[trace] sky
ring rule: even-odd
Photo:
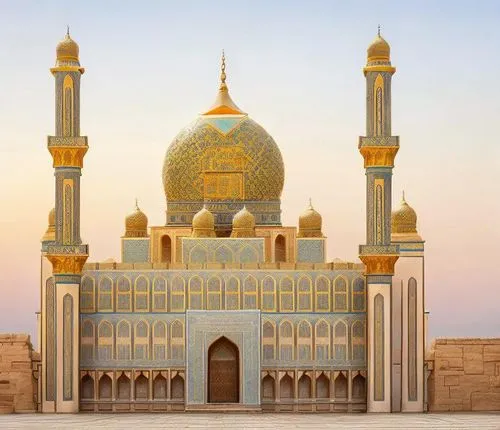
[[[0,332],[36,332],[36,313],[40,305],[40,240],[47,226],[47,216],[54,203],[54,177],[46,136],[54,133],[54,81],[48,69],[55,63],[55,48],[69,24],[72,37],[80,44],[80,63],[86,68],[81,87],[81,132],[90,139],[82,176],[82,237],[90,246],[90,262],[119,257],[125,216],[133,210],[136,196],[151,225],[164,225],[166,204],[161,177],[164,154],[177,133],[211,105],[217,93],[221,50],[226,52],[228,84],[233,100],[272,135],[282,151],[286,177],[282,196],[283,224],[295,226],[310,197],[323,218],[324,233],[328,236],[328,257],[357,261],[358,245],[365,242],[365,178],[362,158],[357,149],[358,137],[365,132],[365,83],[362,71],[368,47],[380,23],[383,35],[390,44],[392,64],[397,68],[392,87],[392,131],[401,138],[393,180],[393,201],[397,207],[403,188],[409,204],[417,211],[419,232],[426,241],[426,308],[430,313],[429,337],[446,336],[500,337],[500,280],[495,268],[500,258],[500,151],[499,147],[500,93],[498,74],[500,67],[500,1],[382,1],[376,2],[349,1],[24,1],[0,1]]]

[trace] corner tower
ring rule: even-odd
[[[395,70],[390,61],[390,46],[381,36],[379,27],[378,34],[368,49],[367,62],[364,72],[366,79],[366,136],[360,137],[358,147],[363,157],[367,180],[366,191],[366,244],[360,246],[360,258],[366,267],[367,293],[367,309],[368,379],[367,412],[391,412],[391,287],[395,264],[398,258],[399,246],[391,244],[391,208],[392,174],[396,154],[399,148],[399,138],[391,135],[391,80]]]
[[[42,358],[42,412],[79,412],[79,293],[82,269],[88,255],[88,246],[83,244],[80,237],[80,179],[84,156],[88,148],[87,137],[80,136],[80,79],[84,71],[79,62],[79,48],[76,42],[69,36],[69,28],[66,37],[56,46],[57,57],[55,67],[50,69],[55,79],[56,106],[55,117],[55,136],[48,136],[48,149],[52,156],[55,173],[55,240],[47,245],[46,255],[52,266],[53,277],[42,295],[42,337],[43,341]]]

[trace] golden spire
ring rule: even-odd
[[[138,212],[140,210],[138,204],[138,200],[136,196],[135,201],[135,207]]]
[[[221,66],[221,72],[220,79],[221,81],[218,94],[216,98],[215,102],[209,110],[202,115],[240,115],[244,114],[236,104],[234,103],[229,94],[229,91],[226,82],[226,60],[224,50],[222,51]]]

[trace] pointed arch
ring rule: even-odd
[[[334,384],[334,388],[335,398],[342,399],[347,399],[348,393],[348,386],[347,379],[343,373],[344,372],[339,372],[339,373],[335,379]]]
[[[98,359],[106,361],[113,359],[113,325],[108,321],[104,320],[99,323],[98,330]]]
[[[352,308],[353,312],[366,312],[366,295],[365,282],[362,277],[356,277],[352,282],[352,300],[351,298]]]
[[[226,307],[227,310],[240,310],[240,280],[235,276],[230,276],[226,282],[226,287],[225,291],[226,291],[225,295]]]
[[[149,324],[146,320],[141,320],[135,325],[134,338],[134,359],[143,360],[149,360]]]
[[[303,312],[312,312],[312,281],[310,277],[305,275],[299,277],[297,285],[298,293],[298,303],[297,310]]]
[[[337,321],[334,326],[334,335],[333,340],[334,346],[334,358],[337,360],[343,360],[343,361],[347,360],[347,324],[343,321]]]
[[[304,372],[298,381],[298,398],[301,399],[310,399],[312,394],[312,382],[310,376],[305,372]]]
[[[167,324],[163,321],[155,321],[153,328],[153,359],[157,361],[166,360],[167,356]]]
[[[160,373],[162,372],[158,373],[154,379],[153,384],[153,398],[156,400],[162,400],[166,399],[167,395],[167,381],[165,377]]]
[[[141,372],[139,376],[135,379],[134,387],[135,389],[135,399],[138,400],[148,400],[149,396],[149,385],[148,378]]]
[[[219,276],[215,275],[209,278],[207,282],[207,300],[206,302],[208,310],[222,310],[222,280]]]
[[[374,136],[382,136],[384,129],[384,123],[383,119],[384,115],[384,81],[382,75],[379,73],[376,78],[374,83],[373,104],[374,102],[373,109],[374,114],[373,117],[373,132]]]
[[[93,320],[83,320],[81,326],[81,340],[80,344],[81,352],[80,351],[82,361],[89,361],[94,359],[95,332],[95,328]]]
[[[150,286],[149,283],[149,279],[143,275],[139,275],[135,280],[134,293],[134,311],[139,312],[149,312],[149,290]]]
[[[418,307],[418,297],[417,282],[415,278],[411,277],[408,281],[408,311],[407,315],[408,323],[407,322],[408,332],[408,401],[416,401],[418,398],[418,373],[417,369],[418,351],[417,323]]]
[[[105,275],[99,279],[98,307],[98,312],[113,312],[113,282],[111,278]]]
[[[80,386],[81,394],[81,399],[84,400],[94,400],[94,380],[91,375],[87,374],[86,373],[81,380],[81,388]]]
[[[174,400],[183,400],[184,398],[184,379],[178,372],[177,374],[171,381],[171,398]]]
[[[176,360],[184,360],[184,338],[185,340],[184,326],[183,322],[179,320],[174,320],[170,327],[170,345],[171,359]]]
[[[383,401],[385,397],[385,349],[384,340],[385,336],[384,331],[385,331],[384,298],[379,292],[374,298],[374,324],[373,333],[374,363],[373,367],[374,379],[373,389],[374,391],[373,396],[376,401]]]
[[[131,382],[129,377],[123,372],[117,380],[117,399],[120,400],[130,400],[131,394]]]
[[[351,337],[352,351],[351,356],[353,360],[360,360],[365,361],[365,325],[364,321],[357,320],[353,322],[351,329]]]
[[[153,312],[167,312],[167,282],[165,278],[161,276],[156,276],[153,280],[153,301],[152,305],[153,309]]]
[[[188,292],[188,308],[191,309],[199,310],[203,309],[203,280],[199,275],[194,275],[189,279]]]
[[[116,281],[116,312],[132,312],[132,294],[131,281],[128,277],[124,275],[120,275]]]
[[[208,252],[206,248],[204,246],[197,244],[197,245],[193,246],[189,253],[189,263],[206,263],[208,260]]]
[[[334,312],[348,312],[348,282],[347,278],[342,275],[340,275],[335,278],[334,283]]]
[[[185,279],[180,276],[181,275],[177,275],[173,277],[171,282],[170,309],[171,312],[185,312]]]
[[[274,321],[268,320],[263,320],[262,331],[262,360],[274,360],[276,357],[275,353],[276,339],[276,326]]]
[[[283,399],[293,399],[294,397],[294,380],[291,375],[287,373],[281,378],[280,383],[280,398]]]
[[[315,292],[316,290],[315,299],[315,308],[317,312],[330,312],[330,281],[325,275],[321,275],[316,278],[315,283]]]
[[[95,312],[95,281],[93,277],[86,275],[82,276],[81,284],[80,305],[80,309],[82,313],[89,312]]]
[[[352,397],[355,399],[366,399],[366,383],[365,379],[362,375],[358,373],[353,379],[352,384]]]
[[[330,379],[326,376],[324,372],[320,372],[322,373],[317,377],[316,382],[316,398],[325,399],[329,399],[330,397]]]
[[[321,319],[316,322],[315,327],[315,360],[330,360],[330,325],[325,319]]]
[[[265,400],[270,401],[274,401],[275,399],[275,381],[273,377],[269,374],[267,374],[262,380],[262,399]]]
[[[171,263],[172,261],[172,241],[171,237],[167,234],[166,234],[161,237],[161,262],[166,263]]]
[[[310,322],[306,320],[299,321],[297,328],[297,336],[298,358],[300,360],[312,360],[312,327]]]
[[[70,74],[66,74],[63,81],[63,85],[62,108],[61,112],[62,114],[62,126],[63,136],[73,136],[75,127],[74,120],[74,84],[73,79]],[[71,166],[71,163],[67,164]]]
[[[267,312],[272,312],[276,311],[276,281],[271,275],[266,275],[263,279],[261,285],[261,310]]]
[[[227,246],[228,245],[222,244],[215,251],[215,261],[218,263],[228,264],[234,262],[234,258],[232,249]]]
[[[274,244],[274,262],[278,263],[281,262],[285,262],[287,261],[287,257],[286,240],[285,236],[281,234],[278,234],[275,239]]]
[[[106,374],[104,374],[100,377],[99,382],[99,399],[102,400],[111,400],[112,398],[112,380],[110,376]]]
[[[294,359],[294,336],[293,323],[285,319],[280,322],[279,329],[279,338],[280,356],[280,360],[290,361]]]
[[[126,320],[122,320],[117,324],[116,345],[116,356],[118,360],[130,360],[131,358],[132,343],[130,322]]]
[[[258,305],[257,301],[258,295],[258,282],[256,278],[252,275],[248,275],[245,279],[243,285],[243,309],[258,309]]]
[[[280,303],[280,312],[293,312],[295,307],[294,298],[294,280],[290,277],[286,276],[280,279],[280,285],[279,291]]]
[[[256,263],[259,261],[259,257],[258,253],[256,249],[250,246],[246,245],[247,246],[242,246],[238,253],[238,255],[236,262],[245,264],[250,263]]]

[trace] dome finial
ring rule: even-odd
[[[381,36],[380,32],[381,28],[380,24],[378,24],[378,36],[380,37]]]
[[[136,210],[140,210],[138,204],[138,199],[136,196],[135,201],[135,206]]]
[[[222,50],[221,67],[221,77],[220,75],[221,83],[221,87],[225,86],[226,85],[225,80],[226,82],[226,77],[225,68],[226,70],[225,56],[224,49]]]
[[[403,189],[402,194],[402,202],[406,203],[405,196],[405,192]]]
[[[67,37],[70,37],[70,28],[68,24],[67,27],[67,34],[66,32]]]
[[[313,209],[312,200],[311,196],[310,198],[309,196],[309,208]]]

